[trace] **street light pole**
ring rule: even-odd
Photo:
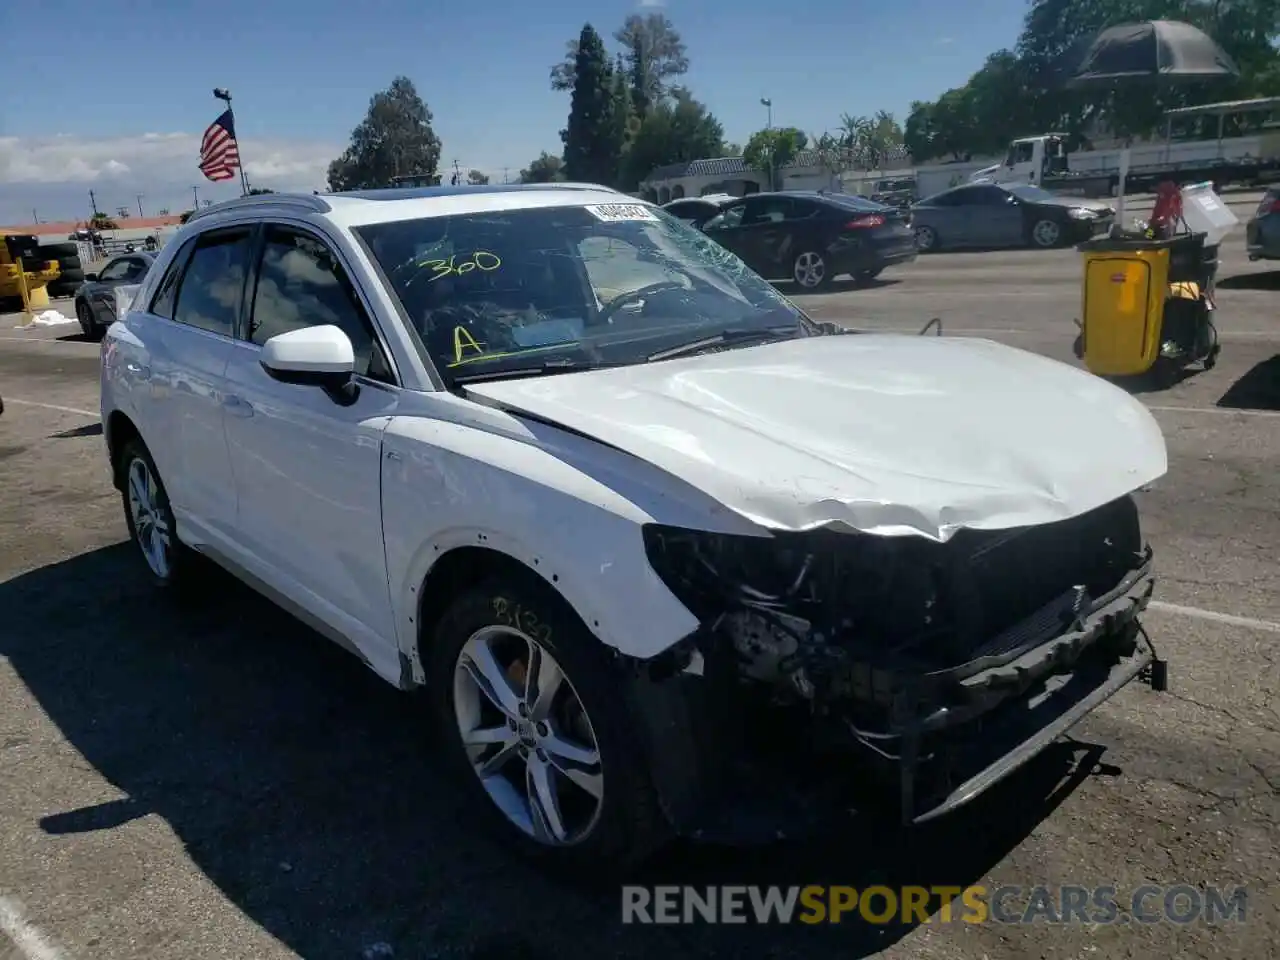
[[[242,187],[242,196],[247,196],[249,192],[249,187],[246,176],[240,144],[239,131],[235,135],[237,153],[239,157],[238,165]],[[233,129],[235,128],[234,113],[232,107],[232,96],[226,88],[214,88],[213,93],[214,97],[223,101],[227,104],[227,110],[230,115]]]
[[[769,189],[773,190],[775,186],[774,155],[774,144],[771,138],[768,143],[769,157]],[[771,133],[772,127],[772,102],[771,98],[761,98],[760,103],[767,108],[767,122],[766,131]]]

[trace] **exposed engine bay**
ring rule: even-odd
[[[1118,689],[1142,674],[1163,689],[1165,674],[1136,618],[1152,595],[1151,553],[1142,538],[1136,505],[1128,495],[1068,521],[994,532],[962,529],[944,544],[918,536],[885,537],[826,529],[755,537],[731,537],[657,526],[646,528],[646,543],[652,567],[703,625],[670,654],[670,670],[697,673],[714,696],[719,716],[705,716],[699,734],[719,739],[710,751],[725,755],[727,730],[741,758],[763,756],[743,719],[765,716],[772,731],[785,730],[781,752],[793,761],[834,749],[856,767],[861,784],[877,784],[907,824],[925,821],[960,806],[1036,754]]]

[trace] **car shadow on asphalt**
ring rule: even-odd
[[[792,281],[782,280],[772,281],[773,285],[791,295],[799,295],[803,294],[819,296],[853,292],[874,290],[891,287],[899,284],[903,281],[898,278],[877,278],[861,283],[856,281],[850,277],[844,277],[832,281],[824,288],[816,290],[805,290]]]
[[[1280,270],[1271,270],[1238,274],[1218,279],[1215,285],[1218,289],[1235,290],[1280,291]]]
[[[623,926],[618,886],[553,880],[467,829],[461,792],[443,787],[418,698],[397,694],[345,653],[215,568],[198,567],[209,583],[197,601],[157,597],[129,544],[116,544],[0,582],[0,608],[9,613],[0,651],[73,749],[125,796],[81,810],[56,804],[32,813],[31,829],[63,838],[91,831],[121,830],[120,856],[129,856],[131,822],[154,813],[169,823],[193,863],[239,910],[302,957],[317,958],[375,955],[384,943],[399,957],[526,960],[720,956],[850,958],[872,955],[911,932],[911,922],[869,923],[849,915],[840,924]],[[1085,779],[1103,772],[1100,748],[1067,741],[1052,748],[1005,782],[943,822],[908,833],[850,819],[847,829],[814,840],[743,850],[677,845],[641,871],[634,882],[651,883],[961,887],[977,882]],[[110,903],[111,883],[105,879],[96,901]]]
[[[57,337],[57,341],[72,343],[97,343],[98,339],[87,336],[82,331],[72,334],[68,334]]]
[[[1217,402],[1217,407],[1247,410],[1280,411],[1280,353],[1259,362],[1235,382]]]

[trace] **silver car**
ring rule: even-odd
[[[1246,226],[1246,248],[1250,260],[1280,260],[1280,185],[1274,185],[1267,191],[1254,214]]]
[[[944,248],[1055,247],[1084,240],[1109,230],[1114,220],[1114,209],[1105,201],[1057,195],[1035,185],[982,183],[957,186],[927,198],[910,208],[918,249],[922,252],[935,252]]]

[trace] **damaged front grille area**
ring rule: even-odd
[[[790,739],[807,752],[830,746],[866,759],[868,769],[897,783],[904,820],[921,819],[924,797],[950,796],[966,770],[990,753],[1016,754],[1021,723],[1053,730],[1055,704],[1087,701],[1122,672],[1126,684],[1141,666],[1136,616],[1151,593],[1150,552],[1143,543],[1136,505],[1128,495],[1064,522],[1000,531],[961,530],[945,544],[914,536],[888,537],[823,530],[734,538],[653,525],[644,531],[651,566],[702,623],[702,629],[681,648],[686,656],[695,648],[714,666],[707,675],[734,677],[744,710],[764,700],[781,716],[804,717]]]

